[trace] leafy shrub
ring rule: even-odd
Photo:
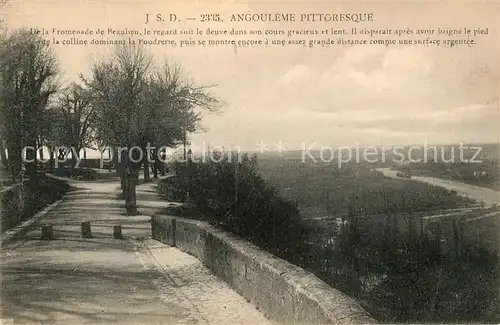
[[[238,163],[235,157],[221,155],[216,158],[205,162],[193,162],[189,171],[184,163],[174,164],[174,169],[179,177],[174,184],[177,189],[189,190],[189,196],[192,216],[209,221],[210,223],[252,242],[259,246],[280,256],[296,254],[291,248],[305,236],[306,229],[301,223],[300,214],[296,203],[282,199],[275,189],[267,185],[263,178],[258,173],[256,156],[250,157],[244,155]],[[191,183],[189,185],[187,173],[190,172]]]
[[[1,232],[7,230],[17,225],[21,222],[29,218],[49,204],[53,203],[55,200],[60,199],[69,188],[69,185],[65,182],[53,179],[41,174],[35,181],[26,181],[22,184],[17,184],[9,188],[5,189],[1,192]],[[20,197],[19,193],[23,193]],[[22,196],[24,199],[19,198]]]

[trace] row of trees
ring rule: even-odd
[[[181,67],[166,61],[159,65],[155,65],[152,57],[145,48],[137,46],[120,46],[109,56],[91,63],[89,75],[80,74],[77,82],[66,85],[60,80],[60,63],[54,51],[40,35],[30,33],[26,28],[3,33],[0,42],[0,113],[2,117],[0,125],[0,148],[2,162],[8,170],[13,182],[26,176],[32,183],[38,180],[37,150],[43,146],[49,149],[51,164],[56,155],[68,156],[69,152],[54,152],[57,147],[71,148],[74,157],[84,148],[100,149],[107,148],[113,150],[115,163],[122,182],[122,187],[128,213],[132,215],[137,213],[135,192],[139,171],[142,165],[147,175],[148,143],[153,147],[175,147],[186,142],[186,134],[197,131],[201,128],[201,108],[212,112],[220,110],[221,102],[209,93],[209,87],[200,87],[185,79]],[[142,148],[142,152],[136,150],[134,155],[128,151],[133,147]],[[23,154],[28,162],[24,164],[26,172],[22,174]]]

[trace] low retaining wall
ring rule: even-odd
[[[25,202],[26,192],[25,187],[22,183],[18,183],[6,188],[2,189],[0,192],[0,229],[2,233],[5,230],[9,229],[20,223],[24,219]]]
[[[153,216],[151,221],[153,238],[166,244],[173,246],[196,257],[240,294],[259,309],[268,319],[285,324],[359,324],[376,323],[360,305],[351,298],[332,288],[309,272],[260,249],[247,241],[238,239],[203,222],[168,216]]]
[[[40,181],[37,186],[33,187],[27,181],[13,185],[0,191],[0,233],[4,233],[5,231],[13,228],[29,218],[33,217],[36,213],[48,205],[59,199],[65,193],[69,186],[66,182],[49,177],[41,176]]]

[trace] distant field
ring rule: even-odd
[[[328,239],[331,235],[331,229],[337,227],[335,218],[339,217],[349,220],[349,214],[356,214],[365,239],[375,244],[384,239],[384,230],[388,222],[393,224],[401,233],[408,233],[409,219],[413,218],[416,233],[420,233],[422,225],[420,218],[425,216],[426,231],[443,239],[443,246],[449,248],[453,243],[453,220],[463,220],[477,218],[499,209],[497,208],[483,209],[473,200],[460,196],[455,192],[438,187],[405,179],[390,179],[377,172],[372,171],[368,165],[351,164],[339,169],[335,165],[319,164],[301,164],[299,160],[287,159],[270,158],[259,160],[259,169],[266,180],[277,188],[283,196],[298,202],[302,216],[320,227],[324,233],[318,233],[318,240]],[[500,246],[500,215],[462,223],[463,237],[474,242],[485,242],[490,247],[497,250]]]
[[[398,212],[440,210],[474,206],[475,202],[446,189],[412,181],[385,178],[381,173],[370,170],[370,166],[355,164],[351,164],[338,169],[335,165],[319,164],[303,164],[296,160],[274,159],[259,159],[259,169],[264,177],[269,183],[278,188],[282,195],[298,202],[299,206],[305,218],[314,218],[329,215],[346,215],[350,213],[363,214],[398,213]]]
[[[407,166],[412,172],[413,175],[419,175],[439,178],[452,180],[466,183],[478,186],[485,187],[500,191],[500,165],[491,163],[471,164],[450,164],[437,163],[433,164],[411,164]]]

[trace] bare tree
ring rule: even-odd
[[[182,143],[183,125],[179,123],[185,120],[185,116],[190,115],[186,127],[189,132],[196,131],[201,119],[198,113],[194,112],[197,107],[204,107],[214,112],[221,104],[202,87],[195,87],[181,79],[181,69],[173,65],[166,64],[159,70],[153,69],[151,56],[141,47],[124,46],[118,48],[113,56],[92,65],[90,78],[81,77],[92,94],[92,104],[96,110],[96,137],[103,143],[115,148],[115,160],[122,182],[122,188],[128,215],[137,214],[137,206],[135,189],[140,169],[147,161],[147,149],[149,143],[158,146],[174,147]],[[126,149],[118,155],[118,148]]]
[[[0,33],[2,36],[3,38],[5,35],[5,31],[6,31],[4,15],[1,12],[0,15]],[[4,7],[6,5],[7,1],[8,0],[0,0],[0,9]]]
[[[52,50],[41,36],[33,33],[26,29],[21,29],[15,31],[2,40],[0,51],[0,79],[1,87],[0,94],[2,114],[2,132],[7,144],[7,148],[9,155],[9,167],[13,180],[17,178],[21,170],[22,160],[22,148],[28,146],[35,150],[26,150],[26,157],[29,162],[26,167],[27,175],[35,181],[37,172],[36,157],[37,140],[40,136],[42,125],[40,121],[49,101],[59,88],[57,80],[58,68],[58,61]]]
[[[60,120],[60,117],[55,110],[53,106],[49,106],[44,112],[41,123],[41,132],[39,136],[39,146],[48,148],[49,154],[49,167],[52,172],[54,167],[55,152],[56,146],[62,145],[63,137],[61,128],[62,124]],[[40,150],[40,158],[44,160],[43,154],[43,150]]]
[[[181,67],[177,64],[171,64],[165,62],[162,68],[157,70],[150,76],[145,93],[145,100],[148,117],[146,120],[148,124],[146,127],[147,132],[145,141],[155,144],[154,159],[154,170],[156,178],[160,160],[158,155],[162,153],[158,152],[159,147],[175,147],[179,145],[183,145],[184,155],[184,160],[186,157],[186,147],[188,143],[187,134],[202,130],[202,118],[200,113],[202,109],[211,112],[219,112],[222,102],[208,92],[209,87],[198,87],[183,78],[183,72]]]
[[[91,105],[90,95],[90,91],[75,83],[71,83],[59,96],[53,108],[59,131],[59,136],[67,147],[73,148],[78,157],[81,150],[85,148],[90,147],[94,139],[94,135],[92,125],[95,121],[94,106]]]
[[[82,76],[83,80],[92,94],[92,104],[96,109],[96,135],[103,142],[114,148],[117,156],[117,166],[122,182],[122,188],[128,215],[133,215],[137,213],[136,193],[135,188],[137,184],[139,170],[142,163],[141,157],[135,157],[134,153],[139,154],[139,152],[131,150],[132,147],[140,146],[142,117],[141,96],[144,86],[145,79],[151,63],[151,57],[140,47],[124,46],[118,48],[111,58],[95,63],[91,67],[91,76],[87,79]]]

